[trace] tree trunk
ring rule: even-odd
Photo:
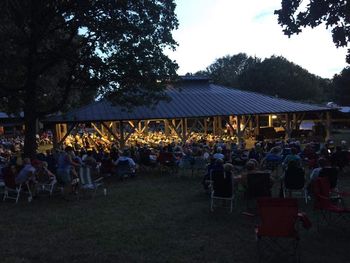
[[[25,131],[24,150],[24,156],[27,157],[31,158],[35,158],[36,154],[37,147],[36,138],[36,123],[37,119],[35,115],[35,114],[24,112],[25,124]]]

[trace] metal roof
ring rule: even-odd
[[[168,86],[167,93],[171,100],[169,101],[161,101],[156,105],[152,107],[140,106],[142,107],[136,107],[130,111],[118,105],[112,105],[112,103],[106,100],[97,101],[85,106],[62,115],[51,117],[45,121],[49,122],[61,123],[68,122],[110,121],[117,120],[136,120],[159,119],[188,118],[219,116],[259,114],[273,114],[299,112],[309,112],[328,111],[332,108],[285,100],[252,92],[239,90],[217,85],[211,84],[208,79],[202,78],[196,79],[193,77],[184,80],[175,86]]]

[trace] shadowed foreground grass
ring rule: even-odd
[[[255,238],[253,229],[254,221],[241,215],[244,205],[241,199],[231,215],[227,210],[219,209],[210,214],[208,197],[203,193],[199,178],[176,177],[172,176],[140,175],[138,178],[122,182],[116,181],[110,183],[108,196],[104,197],[101,193],[93,199],[76,200],[69,202],[63,200],[58,196],[51,199],[43,196],[29,204],[23,199],[16,205],[11,202],[0,203],[0,263],[23,262],[182,262],[257,262]],[[350,262],[349,251],[350,221],[340,227],[334,228],[322,227],[318,234],[315,227],[308,231],[301,229],[302,262]],[[301,209],[306,210],[314,221],[311,205],[307,207],[301,203]],[[344,180],[349,187],[349,175]]]

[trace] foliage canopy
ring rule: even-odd
[[[162,52],[167,48],[174,49],[176,45],[171,33],[179,25],[174,11],[175,5],[173,0],[124,1],[106,0],[60,0],[56,1],[36,0],[2,0],[0,4],[0,50],[0,96],[2,108],[8,112],[24,111],[26,125],[26,133],[25,152],[32,155],[35,148],[35,130],[33,126],[38,117],[61,110],[65,105],[92,99],[98,94],[107,96],[114,101],[128,106],[155,102],[163,96],[164,81],[175,75],[177,65]]]
[[[282,0],[282,4],[281,9],[274,11],[278,16],[278,22],[283,28],[284,33],[289,36],[300,33],[303,27],[316,27],[322,24],[325,24],[327,28],[330,28],[332,33],[333,41],[337,47],[347,47],[350,40],[350,2],[347,0],[311,0],[307,1],[295,0]],[[348,49],[347,62],[350,63],[350,49]]]

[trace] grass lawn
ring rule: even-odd
[[[179,177],[168,175],[157,175],[145,174],[129,180],[109,182],[107,198],[101,194],[92,199],[88,198],[66,202],[58,196],[50,198],[43,196],[29,203],[22,199],[17,205],[11,202],[0,203],[0,230],[1,236],[0,263],[21,262],[178,262],[257,262],[257,254],[252,220],[241,215],[245,203],[241,199],[232,214],[221,208],[212,213],[209,212],[209,201],[200,184],[200,178]],[[350,262],[349,251],[350,221],[335,228],[322,226],[319,233],[315,227],[308,231],[301,229],[302,262]],[[307,206],[300,201],[301,210],[307,211],[313,222],[314,218],[311,204]],[[350,192],[350,174],[340,179]]]

